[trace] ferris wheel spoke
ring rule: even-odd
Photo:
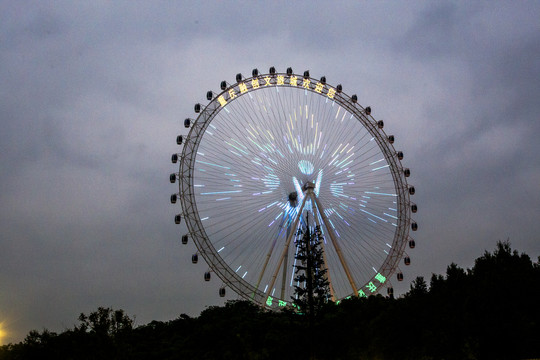
[[[242,296],[271,307],[285,306],[294,292],[294,274],[288,269],[296,264],[297,246],[290,246],[300,227],[307,232],[315,224],[320,229],[321,247],[332,299],[341,300],[352,292],[358,296],[367,288],[374,293],[373,279],[383,279],[395,270],[396,262],[401,256],[408,232],[409,203],[408,188],[398,155],[382,130],[382,125],[369,116],[369,112],[357,104],[356,99],[342,93],[341,89],[308,77],[286,73],[258,75],[249,78],[239,78],[211,100],[191,126],[181,157],[179,187],[185,221],[201,254],[221,278]],[[272,301],[275,292],[280,305]],[[311,211],[314,221],[307,216]]]
[[[320,202],[314,194],[310,193],[312,199],[316,202],[317,206],[321,211],[320,212],[323,222],[324,223],[332,242],[332,244],[335,249],[341,264],[344,270],[349,282],[355,296],[359,295],[358,294],[357,286],[347,263],[344,257],[340,246],[335,235],[333,228],[329,223],[328,219],[325,214],[324,209]]]
[[[275,236],[271,246],[265,258],[265,260],[256,284],[256,289],[259,289],[260,284],[265,272],[276,244],[279,237],[283,229],[283,224],[288,220],[286,219],[290,218],[290,214],[286,212],[283,216],[283,218],[279,227],[280,229],[279,233]]]

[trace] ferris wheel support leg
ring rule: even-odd
[[[278,238],[281,233],[283,228],[283,224],[284,224],[288,216],[288,213],[285,213],[280,225],[280,230],[277,236],[275,237],[270,249],[266,257],[265,262],[262,269],[260,274],[256,285],[256,289],[260,288],[259,287],[270,259],[274,249],[276,243]],[[290,224],[287,224],[288,228],[290,228]],[[253,297],[255,294],[254,292]]]
[[[348,279],[355,296],[358,296],[358,290],[347,263],[344,257],[340,246],[338,242],[332,227],[330,225],[325,213],[324,214],[324,209],[316,196],[311,192],[310,193],[311,197],[315,200],[323,221],[330,237],[333,245],[336,250],[337,255]]]
[[[289,245],[295,233],[306,201],[307,200],[307,196],[304,198],[296,216],[295,220],[290,233],[287,239],[283,250],[277,265],[270,282],[266,295],[266,300],[270,296],[280,269],[282,265],[286,254],[288,254]]]
[[[282,277],[281,294],[281,298],[284,299],[285,297],[285,286],[287,279],[287,266],[283,266],[282,273]],[[288,264],[288,251],[285,255],[284,262],[284,264]],[[290,234],[290,229],[291,231],[290,224],[288,224],[288,225],[287,234],[287,238]]]
[[[287,266],[283,266],[282,275],[281,297],[283,299],[285,296],[285,286],[287,279]],[[285,256],[284,261],[285,264],[289,263],[288,262],[288,252]]]
[[[328,280],[332,301],[335,301],[335,294],[331,279],[330,272],[328,265],[325,246],[323,240],[321,243],[321,247],[323,251],[324,268],[327,270],[326,275],[327,280]],[[315,201],[312,201],[312,212],[313,212],[316,224],[319,228],[320,230],[320,225],[319,216],[317,216],[317,212],[318,212],[316,208]],[[315,197],[314,193],[312,196]]]

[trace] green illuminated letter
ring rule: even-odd
[[[382,285],[386,280],[386,276],[385,278],[382,274],[378,273],[377,274],[375,277],[375,279],[379,281]]]
[[[372,283],[374,282],[369,282],[367,286],[366,284],[366,288],[368,288],[372,293],[376,291],[377,287]]]

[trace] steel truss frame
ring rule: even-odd
[[[248,78],[228,86],[210,100],[207,106],[201,106],[200,113],[191,126],[179,159],[179,194],[182,212],[190,234],[196,245],[197,249],[211,268],[227,286],[231,288],[243,298],[271,308],[277,308],[281,305],[269,298],[270,290],[265,293],[243,279],[222,259],[209,239],[201,222],[194,194],[193,181],[193,172],[197,150],[203,135],[213,119],[228,103],[236,98],[267,87],[294,87],[310,91],[329,98],[351,113],[375,139],[391,171],[397,198],[397,226],[389,253],[378,272],[387,279],[385,285],[390,284],[389,278],[397,269],[409,238],[409,230],[411,223],[409,188],[404,173],[404,169],[392,144],[388,141],[388,137],[365,108],[358,104],[356,100],[342,92],[340,88],[329,85],[314,78],[296,74],[275,73],[273,74],[262,74]],[[359,288],[349,276],[352,291],[351,296],[358,296],[358,290],[366,287],[363,283]],[[290,84],[293,76],[299,81],[297,86]],[[381,286],[372,294],[378,293],[383,287]],[[317,203],[317,197],[310,193]],[[278,269],[274,269],[277,276]],[[304,79],[310,80],[304,83]]]

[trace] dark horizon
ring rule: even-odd
[[[133,319],[122,310],[103,307],[78,317],[78,324],[59,333],[47,331],[31,331],[22,343],[0,346],[0,359],[38,358],[162,359],[177,358],[217,359],[273,359],[277,358],[314,359],[420,359],[532,359],[540,356],[540,311],[537,305],[540,298],[540,261],[532,261],[527,254],[520,253],[507,242],[499,242],[494,249],[477,258],[472,269],[464,269],[453,263],[448,265],[445,274],[434,274],[429,280],[419,276],[413,281],[408,292],[400,298],[378,295],[345,299],[338,304],[323,300],[329,298],[327,282],[316,276],[310,280],[313,287],[297,288],[295,305],[275,312],[247,300],[225,302],[224,306],[209,307],[194,318],[184,314],[168,321],[155,321],[135,327]],[[311,258],[304,263],[322,262],[322,253],[315,251],[309,255],[307,251],[299,254],[298,259]],[[511,283],[515,288],[526,289],[507,297],[497,295]],[[308,266],[299,268],[300,274],[309,275]]]

